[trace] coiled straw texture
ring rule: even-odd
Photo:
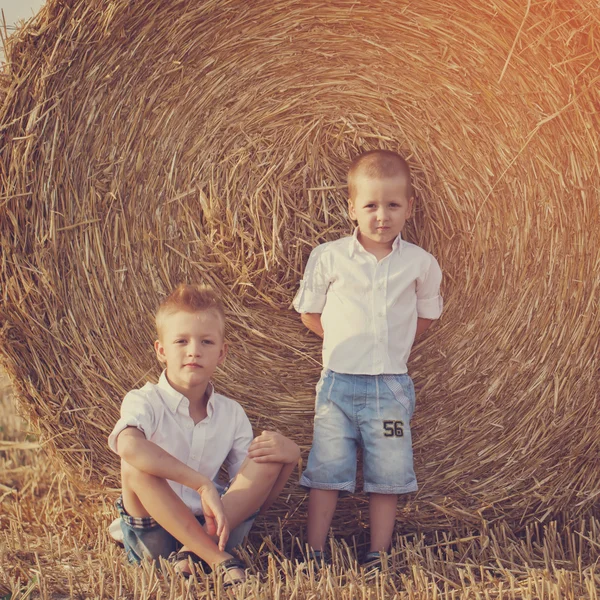
[[[311,247],[352,232],[346,209],[345,171],[353,155],[383,146],[403,152],[413,168],[418,210],[405,235],[437,256],[445,274],[443,318],[414,349],[409,367],[417,386],[414,444],[420,491],[405,504],[400,517],[407,526],[424,529],[502,517],[517,525],[564,511],[591,510],[600,492],[600,422],[597,393],[599,321],[599,57],[600,10],[595,0],[390,1],[190,0],[49,0],[40,13],[9,39],[0,100],[1,356],[27,414],[39,425],[51,456],[76,477],[107,485],[118,485],[118,462],[105,445],[125,392],[160,374],[152,350],[154,309],[162,297],[179,282],[209,282],[222,292],[228,309],[231,356],[216,380],[221,391],[242,402],[256,429],[276,428],[310,448],[315,383],[320,370],[319,339],[305,331],[290,306]],[[301,522],[302,491],[296,488],[278,507],[290,528]],[[338,524],[347,533],[360,523],[363,498],[343,503]]]

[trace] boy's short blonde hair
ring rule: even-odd
[[[348,173],[347,180],[350,200],[354,199],[356,192],[355,180],[357,175],[363,175],[367,177],[379,179],[389,178],[398,176],[406,179],[407,183],[407,190],[408,198],[414,197],[414,191],[412,186],[410,168],[405,159],[395,152],[382,149],[378,149],[365,152],[354,159],[351,164]]]
[[[171,294],[162,301],[157,310],[155,318],[157,332],[160,338],[162,328],[165,318],[169,315],[179,311],[183,311],[191,313],[207,311],[213,311],[220,317],[223,327],[223,335],[225,330],[225,314],[223,302],[220,297],[210,286],[204,285],[196,285],[180,284]]]

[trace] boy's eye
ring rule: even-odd
[[[176,345],[177,344],[180,344],[185,343],[185,339],[179,339],[175,340]]]
[[[214,344],[214,342],[212,340],[206,339],[202,341],[204,342],[202,343],[210,345]]]

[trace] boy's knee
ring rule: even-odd
[[[259,477],[264,478],[271,478],[276,479],[281,471],[282,467],[282,463],[276,462],[258,462],[251,458],[248,458],[248,468]]]
[[[122,487],[134,487],[138,484],[147,482],[150,480],[155,480],[159,478],[140,470],[123,460],[121,460],[121,469]]]

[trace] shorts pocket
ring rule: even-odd
[[[327,409],[330,402],[331,391],[335,382],[335,373],[325,368],[317,385],[315,403],[315,415]]]
[[[401,404],[407,412],[409,416],[409,420],[412,416],[415,408],[415,398],[414,387],[411,378],[407,375],[383,375],[383,381],[392,393],[397,402]]]
[[[322,388],[328,375],[330,373],[328,369],[323,369],[320,376],[318,383],[317,381],[316,390],[315,389],[317,397]]]

